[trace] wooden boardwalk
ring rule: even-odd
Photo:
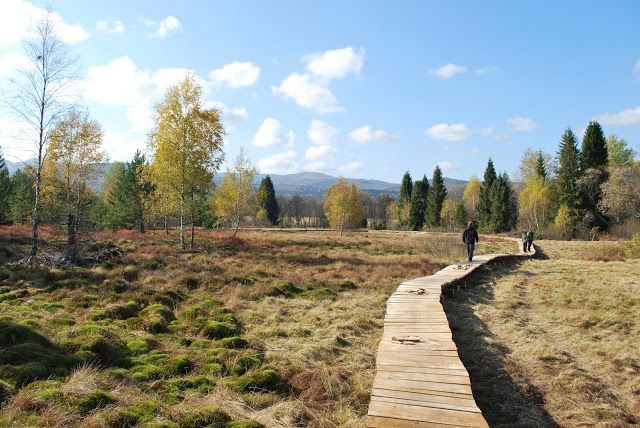
[[[367,419],[367,427],[377,428],[434,427],[484,427],[488,426],[473,397],[468,373],[459,358],[446,315],[440,301],[443,292],[447,287],[459,286],[461,280],[484,264],[499,258],[518,256],[529,256],[535,253],[523,253],[520,247],[518,252],[513,254],[493,254],[477,256],[470,262],[464,261],[448,266],[431,276],[412,279],[401,284],[388,300],[383,335],[378,348],[376,366],[377,370],[372,390]],[[517,245],[522,246],[518,240],[513,239]]]

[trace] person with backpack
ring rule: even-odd
[[[462,241],[466,244],[468,257],[468,261],[471,262],[473,257],[474,248],[476,243],[479,242],[479,237],[476,229],[474,223],[470,221],[464,231],[462,235]]]
[[[531,229],[530,229],[527,234],[527,252],[530,252],[531,250],[532,243],[534,239],[534,235]]]
[[[528,236],[527,232],[523,232],[522,237],[522,242],[523,252],[528,252]]]

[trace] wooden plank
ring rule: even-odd
[[[409,420],[420,421],[424,421],[443,424],[453,424],[468,427],[489,427],[481,414],[470,412],[433,408],[403,404],[389,403],[377,401],[371,401],[368,415],[375,416],[381,416],[396,415],[400,418]]]
[[[417,421],[402,419],[388,417],[374,416],[367,416],[366,426],[372,428],[388,428],[392,427],[397,428],[449,428],[460,427],[460,425],[443,424],[439,424],[421,421]]]

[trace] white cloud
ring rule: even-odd
[[[149,129],[149,117],[152,104],[158,100],[168,88],[182,80],[191,71],[181,68],[168,68],[153,70],[140,70],[127,55],[115,59],[104,65],[93,65],[88,68],[86,80],[78,83],[79,89],[86,102],[94,102],[109,105],[119,105],[129,107],[126,116],[131,122],[135,130]],[[206,84],[204,80],[195,75],[196,80],[206,91]]]
[[[471,132],[465,124],[450,124],[441,123],[431,127],[426,130],[426,135],[432,139],[448,141],[462,141],[467,139],[471,136]]]
[[[305,157],[309,160],[314,161],[334,156],[339,150],[333,146],[329,145],[314,145],[308,147],[305,152]]]
[[[132,140],[116,132],[106,131],[103,138],[103,147],[112,159],[131,159],[136,151],[137,150],[145,151],[145,140]]]
[[[443,79],[448,79],[458,74],[466,71],[466,67],[450,63],[440,67],[436,69],[429,69],[427,74]]]
[[[386,142],[394,139],[394,136],[388,132],[383,130],[372,130],[372,128],[369,124],[354,130],[350,134],[350,139],[359,143],[368,143],[373,141]]]
[[[292,150],[279,153],[259,160],[257,165],[260,172],[263,173],[268,173],[285,174],[297,172],[299,168],[299,166],[295,159],[297,154]]]
[[[10,76],[15,71],[22,68],[32,66],[32,63],[29,58],[22,54],[13,52],[8,52],[0,56],[0,77]]]
[[[354,172],[360,170],[365,167],[365,164],[361,162],[352,162],[341,167],[340,166],[339,171],[343,172],[348,173]]]
[[[162,38],[167,36],[171,33],[175,32],[182,29],[182,26],[179,20],[175,17],[170,15],[157,22],[149,19],[143,18],[142,21],[144,25],[152,29],[155,31],[147,36],[154,37],[158,37]]]
[[[512,132],[527,132],[531,131],[536,128],[537,125],[533,119],[525,117],[512,117],[505,119],[510,128]]]
[[[334,128],[322,121],[318,120],[313,120],[307,132],[308,139],[312,144],[319,145],[329,145],[337,143],[337,138],[340,132],[340,129]]]
[[[232,130],[238,123],[242,122],[248,118],[248,114],[246,108],[238,108],[234,109],[230,108],[225,104],[221,102],[215,101],[208,101],[204,103],[206,108],[216,108],[221,114],[223,122],[227,131]]]
[[[638,60],[635,64],[633,70],[634,73],[639,73],[640,75],[640,59],[638,59]]]
[[[0,119],[0,146],[5,157],[10,160],[14,161],[31,159],[36,156],[32,139],[28,137],[33,134],[33,129],[24,122],[10,119]]]
[[[340,112],[345,110],[338,105],[335,97],[328,88],[311,80],[308,74],[300,74],[294,72],[289,75],[278,87],[272,86],[272,92],[276,95],[280,95],[285,99],[292,99],[300,106],[314,110],[319,113]]]
[[[492,136],[495,130],[495,126],[493,125],[486,128],[482,128],[478,130],[479,133],[484,136]]]
[[[2,5],[2,13],[0,13],[0,45],[8,46],[17,44],[26,39],[33,36],[37,25],[40,21],[47,13],[46,9],[40,8],[25,0],[3,0]],[[54,12],[50,12],[50,18],[57,34],[63,42],[73,44],[85,39],[89,36],[88,32],[84,30],[82,26],[78,24],[72,25],[65,22],[62,16]]]
[[[447,161],[443,161],[436,163],[440,168],[441,170],[446,171],[454,171],[459,169],[459,166],[452,163],[453,162]]]
[[[322,161],[315,161],[317,162],[312,162],[308,163],[303,166],[303,170],[309,172],[328,172],[332,170],[332,169],[326,162]]]
[[[357,50],[350,46],[340,49],[330,50],[323,52],[310,54],[303,57],[303,61],[307,63],[306,68],[308,72],[322,80],[340,79],[345,77],[350,74],[359,76],[364,62],[365,51],[361,48]]]
[[[283,127],[279,120],[270,117],[266,117],[251,141],[251,143],[258,147],[266,147],[283,146],[292,147],[295,137],[295,136],[292,130],[287,133],[284,132]]]
[[[96,23],[98,29],[104,32],[115,33],[124,33],[124,26],[121,21],[115,20],[110,24],[107,20],[101,20]]]
[[[487,74],[499,70],[499,68],[495,66],[491,66],[489,67],[482,67],[475,70],[475,73],[478,74]]]
[[[596,119],[600,122],[605,125],[629,125],[633,124],[640,123],[640,107],[633,109],[627,109],[621,112],[612,114],[606,113],[601,115]]]
[[[260,68],[255,65],[251,62],[236,62],[224,65],[223,67],[212,71],[211,76],[212,81],[216,84],[222,84],[231,87],[243,87],[255,85],[258,80],[260,72]]]
[[[131,132],[140,131],[145,131],[151,129],[153,126],[153,114],[151,110],[148,105],[142,104],[135,104],[134,106],[128,107],[125,116],[132,125],[129,129]]]

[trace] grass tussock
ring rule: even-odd
[[[0,262],[0,426],[123,427],[183,427],[210,426],[235,428],[305,426],[313,427],[362,426],[374,373],[376,345],[381,333],[384,304],[389,294],[402,280],[431,274],[463,256],[463,247],[457,235],[413,233],[356,232],[340,237],[334,232],[251,231],[234,238],[224,231],[203,234],[195,251],[181,252],[172,237],[156,231],[144,235],[131,231],[92,234],[94,242],[111,242],[125,249],[125,255],[97,265],[59,269],[20,266],[13,263],[29,251],[28,229],[0,226],[0,247],[11,249]],[[64,236],[54,230],[44,230],[44,250],[54,253],[64,246]],[[477,248],[481,252],[513,250],[511,242],[486,240]]]

